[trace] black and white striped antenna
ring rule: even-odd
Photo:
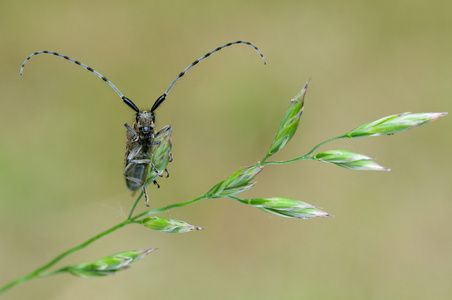
[[[215,49],[201,57],[195,61],[182,71],[174,80],[165,92],[165,93],[158,98],[151,109],[151,111],[154,111],[165,99],[169,92],[177,81],[191,68],[197,64],[204,59],[208,57],[212,54],[219,51],[224,48],[228,47],[235,44],[244,44],[248,45],[252,47],[258,52],[262,59],[265,65],[266,63],[265,58],[261,52],[256,46],[249,42],[245,41],[238,41],[234,42],[228,43]]]
[[[60,54],[56,52],[49,51],[43,50],[45,51],[38,51],[32,54],[28,57],[27,58],[22,65],[20,71],[20,75],[24,74],[23,73],[24,68],[26,64],[33,56],[44,53],[45,54],[52,54],[56,56],[61,57],[74,63],[84,68],[93,73],[110,85],[127,105],[129,105],[132,109],[138,113],[139,111],[138,107],[129,99],[123,95],[115,85],[104,76],[92,68],[84,64],[65,55]]]
[[[26,58],[20,69],[20,75],[22,75],[24,68],[26,64],[33,56],[44,53],[47,54],[52,54],[56,56],[61,57],[74,63],[82,67],[96,75],[112,87],[125,103],[135,111],[138,113],[139,111],[138,107],[128,98],[123,95],[115,85],[104,76],[92,68],[84,64],[65,55],[56,52],[48,51],[37,51]],[[182,71],[174,80],[170,85],[166,91],[157,99],[151,109],[152,113],[165,99],[169,92],[177,81],[190,69],[204,59],[208,57],[212,54],[222,49],[230,46],[236,44],[244,44],[248,45],[252,47],[258,52],[262,59],[265,65],[266,63],[265,58],[261,52],[256,46],[249,42],[245,41],[236,41],[224,45],[215,49],[201,57],[195,61]]]

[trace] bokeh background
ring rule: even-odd
[[[149,108],[183,68],[207,52],[230,41],[247,40],[259,46],[269,63],[265,66],[251,47],[239,45],[225,49],[199,64],[177,83],[164,104],[157,110],[157,126],[173,125],[173,161],[169,167],[171,178],[160,180],[161,189],[149,188],[153,208],[195,198],[230,174],[263,158],[290,100],[311,77],[304,114],[297,135],[274,159],[290,159],[304,154],[316,144],[362,124],[387,115],[404,112],[452,111],[452,2],[400,0],[368,1],[187,1],[73,0],[51,1],[0,1],[0,131],[0,285],[4,284],[43,265],[57,255],[125,219],[133,201],[122,176],[126,122],[133,122],[134,114],[109,86],[92,74],[64,60],[46,54],[32,58],[21,78],[18,71],[25,57],[38,50],[57,51],[81,61],[105,75],[141,108]],[[426,126],[392,136],[337,141],[320,149],[345,149],[369,155],[393,172],[357,172],[315,162],[303,162],[282,166],[269,166],[257,177],[257,185],[242,197],[285,196],[317,205],[336,217],[305,220],[279,218],[228,199],[210,200],[162,215],[206,228],[196,233],[164,234],[136,226],[125,227],[64,260],[58,266],[92,261],[120,251],[158,247],[157,251],[116,276],[86,280],[66,275],[34,280],[5,293],[3,299],[448,299],[452,299],[451,178],[452,125],[449,116]]]

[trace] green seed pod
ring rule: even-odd
[[[160,217],[154,216],[155,217],[150,217],[137,221],[141,224],[151,229],[168,233],[182,233],[197,230],[201,230],[201,227],[194,226],[183,221],[168,219]]]
[[[228,178],[217,184],[205,194],[210,198],[218,198],[230,196],[243,192],[251,188],[255,183],[248,183],[252,180],[262,171],[263,167],[255,165],[250,167],[237,171]]]
[[[371,157],[345,150],[329,150],[312,156],[312,159],[323,162],[330,163],[342,167],[355,170],[361,170],[384,171],[389,171],[391,170],[381,166],[374,162]]]
[[[90,277],[95,277],[106,276],[111,275],[121,270],[127,269],[131,263],[136,261],[142,258],[151,252],[155,250],[155,247],[147,250],[128,251],[119,253],[109,256],[100,259],[93,263],[85,263],[79,264],[72,266],[67,267],[65,270],[75,276],[87,278]]]
[[[287,198],[277,197],[273,197],[271,198],[240,199],[238,197],[237,200],[245,204],[251,205],[262,210],[262,211],[279,216],[291,218],[306,219],[316,217],[331,217],[333,216],[325,212],[310,204],[297,200]]]
[[[148,168],[148,174],[146,179],[146,183],[152,182],[162,175],[165,171],[169,162],[172,160],[171,150],[172,146],[171,137],[171,130],[168,134],[163,137],[161,141],[156,147],[151,157],[151,162],[156,168]],[[154,170],[157,169],[158,173]]]
[[[300,92],[295,98],[291,100],[291,103],[284,116],[280,124],[278,131],[274,140],[271,146],[267,155],[268,156],[272,155],[284,147],[290,140],[294,135],[296,131],[301,117],[303,112],[304,103],[304,99],[307,91],[308,81]]]
[[[395,115],[388,116],[369,123],[363,125],[354,129],[341,137],[357,138],[358,137],[372,136],[389,135],[423,125],[446,115],[448,114],[444,112],[442,113],[403,113]]]

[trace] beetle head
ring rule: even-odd
[[[154,113],[150,111],[139,111],[136,116],[135,128],[133,129],[137,130],[137,133],[144,135],[149,135],[149,134],[154,132],[154,130],[155,124],[154,126],[155,118]]]

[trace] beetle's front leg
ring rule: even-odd
[[[164,134],[168,132],[169,133],[171,133],[172,129],[171,125],[167,125],[161,129],[154,137],[157,138]]]
[[[161,140],[156,140],[158,139],[165,134],[170,134],[172,130],[172,129],[171,125],[168,125],[164,127],[158,132],[154,135],[154,140],[152,141],[152,145],[155,146],[160,144]]]
[[[139,137],[135,131],[134,132],[133,128],[126,123],[124,125],[127,129],[130,134],[132,135],[133,141],[136,141],[134,142],[138,141]]]

